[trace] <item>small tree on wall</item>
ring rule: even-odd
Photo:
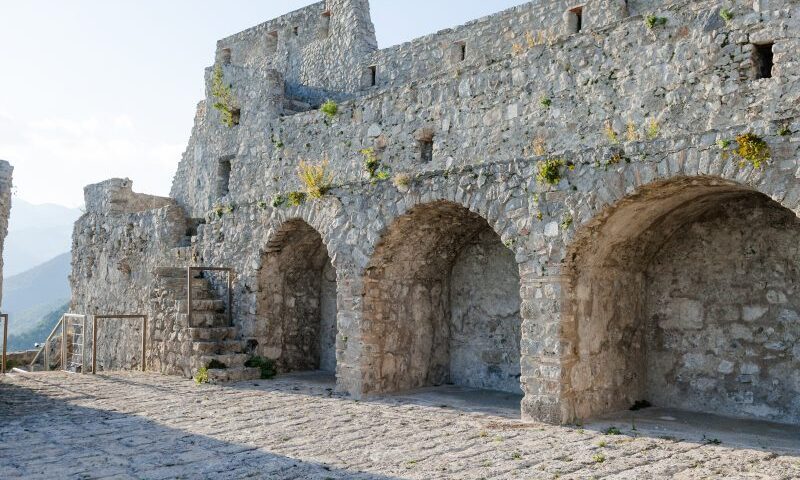
[[[221,65],[217,64],[214,69],[212,81],[212,94],[216,100],[212,107],[220,112],[222,123],[228,127],[232,127],[239,124],[239,110],[235,105],[235,101],[232,89],[232,85],[225,83],[224,78],[224,74]]]

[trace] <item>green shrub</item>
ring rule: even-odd
[[[388,168],[382,165],[374,148],[367,148],[360,151],[364,159],[364,167],[369,176],[369,179],[373,181],[382,181],[390,179],[390,172]]]
[[[304,192],[295,191],[288,194],[287,201],[288,205],[295,207],[299,206],[305,203],[306,199],[306,193]]]
[[[736,137],[736,141],[738,146],[736,150],[737,155],[742,159],[741,164],[749,164],[756,168],[761,168],[763,164],[768,163],[771,157],[771,151],[769,145],[759,136],[753,133],[746,133]]]
[[[562,159],[549,159],[539,162],[537,176],[537,180],[540,184],[557,185],[561,179],[561,170],[565,165],[565,161]]]
[[[733,13],[728,9],[727,8],[723,8],[720,12],[720,17],[727,22],[730,22],[734,17]]]
[[[540,104],[544,109],[549,108],[552,104],[552,102],[550,98],[546,96],[542,96],[540,100]]]
[[[313,199],[319,199],[330,190],[333,182],[333,176],[328,170],[328,161],[326,160],[317,165],[301,161],[298,167],[298,176],[305,187],[307,196]]]
[[[245,362],[245,366],[249,368],[260,368],[260,379],[272,379],[277,373],[277,371],[274,360],[264,358],[259,356],[253,356]]]
[[[282,206],[286,203],[286,199],[282,194],[278,194],[273,197],[272,202],[272,207],[274,208],[278,208]]]
[[[667,24],[667,18],[663,17],[658,17],[652,14],[645,17],[645,23],[647,27],[651,30],[658,26],[663,26]]]
[[[207,367],[201,367],[197,372],[193,378],[196,384],[199,385],[209,382],[209,375]]]
[[[338,106],[336,102],[332,100],[328,100],[324,102],[320,108],[320,111],[325,114],[328,119],[331,119],[337,115],[338,111]]]
[[[235,106],[235,102],[232,90],[232,86],[224,82],[224,74],[221,66],[218,63],[215,67],[212,80],[212,87],[211,92],[216,100],[212,107],[220,112],[222,123],[229,127],[233,127],[239,123],[238,114],[239,110]]]

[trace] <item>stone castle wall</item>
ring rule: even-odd
[[[338,388],[356,396],[450,382],[523,393],[523,416],[552,421],[572,421],[632,405],[634,401],[797,423],[799,383],[783,374],[799,366],[796,293],[791,287],[799,260],[790,245],[797,228],[785,215],[800,212],[799,61],[800,4],[795,0],[658,2],[588,0],[583,7],[582,30],[574,34],[573,4],[537,1],[390,49],[377,50],[365,0],[321,2],[218,42],[217,58],[242,114],[237,127],[222,125],[210,91],[198,108],[195,127],[174,180],[171,199],[148,199],[124,190],[130,208],[111,200],[119,184],[105,184],[86,191],[99,201],[77,224],[74,241],[73,308],[146,311],[163,321],[153,323],[152,368],[173,373],[186,353],[185,328],[153,286],[155,267],[194,264],[235,268],[233,318],[241,339],[286,368],[332,368],[329,316],[336,310],[335,363]],[[291,207],[284,199],[302,188],[296,173],[300,160],[319,163],[326,159],[336,184],[323,198]],[[734,138],[748,131],[765,138],[773,158],[759,169],[742,163]],[[772,78],[759,78],[756,48],[774,43]],[[556,186],[536,179],[545,159],[564,160]],[[330,119],[314,108],[296,113],[293,101],[316,107],[327,97],[338,101],[338,113]],[[373,153],[388,180],[371,179],[363,164]],[[336,306],[330,305],[330,286],[319,278],[336,278]],[[767,280],[754,259],[777,266]],[[723,293],[749,287],[748,295],[725,300]],[[718,340],[700,344],[691,334],[699,330]],[[667,19],[665,25],[645,26],[648,14]],[[689,263],[686,251],[706,261]],[[727,22],[720,13],[725,7],[734,15]],[[748,220],[761,211],[759,227]]]
[[[2,300],[2,288],[3,246],[8,230],[8,223],[11,211],[12,193],[12,179],[13,167],[6,161],[0,159],[0,300]]]

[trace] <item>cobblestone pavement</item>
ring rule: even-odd
[[[501,416],[398,398],[358,402],[326,390],[329,385],[295,377],[225,386],[196,386],[189,380],[143,373],[123,373],[93,377],[61,373],[7,376],[0,380],[0,479],[15,478],[267,478],[296,479],[359,478],[363,479],[598,478],[750,478],[781,479],[800,478],[800,445],[772,449],[704,441],[693,433],[682,440],[620,425],[621,435],[608,435],[597,429],[524,423]]]

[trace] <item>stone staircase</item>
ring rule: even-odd
[[[225,302],[217,297],[208,280],[197,275],[192,281],[192,326],[189,328],[187,310],[187,288],[186,269],[177,267],[162,267],[155,270],[156,280],[160,288],[169,292],[170,298],[174,299],[177,316],[177,325],[186,329],[191,343],[190,362],[191,372],[197,372],[200,368],[208,366],[212,362],[224,364],[226,368],[209,368],[209,381],[216,383],[240,381],[260,378],[260,370],[256,368],[248,368],[243,365],[251,356],[245,353],[246,343],[238,339],[238,328],[229,325]]]
[[[301,100],[295,97],[288,96],[284,98],[283,111],[283,115],[288,116],[312,110],[314,107],[308,103]]]

